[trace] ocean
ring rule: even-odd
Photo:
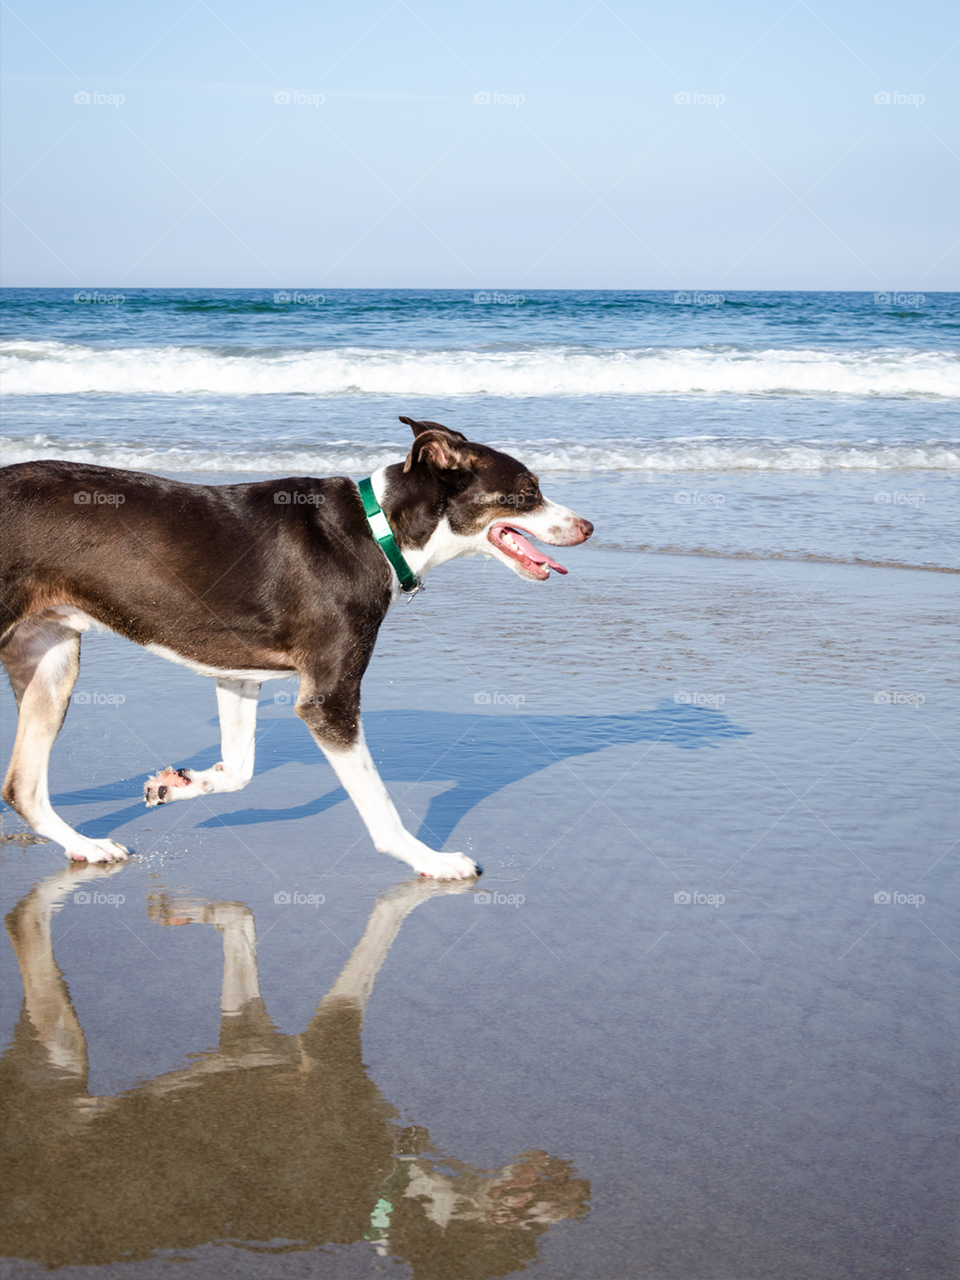
[[[332,292],[295,290],[93,292],[9,290],[3,343],[5,460],[66,456],[214,483],[303,473],[360,475],[406,454],[411,436],[396,415],[431,418],[518,455],[541,473],[544,491],[596,523],[590,543],[558,552],[570,575],[536,587],[490,561],[449,564],[385,619],[362,690],[370,751],[408,829],[435,848],[464,850],[485,868],[479,883],[421,885],[375,847],[296,710],[294,681],[269,685],[260,700],[255,775],[246,789],[145,810],[143,782],[165,766],[207,769],[221,758],[213,683],[101,629],[84,633],[80,676],[50,761],[54,806],[81,834],[130,846],[129,863],[67,867],[56,843],[29,844],[9,807],[0,815],[0,1059],[13,1163],[3,1275],[178,1280],[215,1275],[264,1280],[537,1274],[538,1279],[851,1280],[870,1275],[940,1280],[955,1268],[956,911],[958,533],[960,296],[742,295],[574,293]],[[13,691],[0,681],[0,755],[9,758],[17,721]],[[109,1196],[55,1196],[62,1186],[110,1188]]]
[[[731,557],[861,562],[960,572],[957,478],[960,471],[960,294],[754,292],[723,295],[703,292],[347,290],[290,287],[282,290],[10,289],[2,293],[3,462],[56,457],[152,471],[210,483],[291,474],[363,474],[404,456],[410,440],[397,415],[436,420],[519,457],[540,474],[546,492],[594,521],[597,545],[618,549]]]

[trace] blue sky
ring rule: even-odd
[[[960,288],[960,66],[960,8],[944,3],[682,3],[669,6],[590,0],[449,5],[425,0],[356,0],[350,5],[278,0],[271,4],[197,0],[108,3],[8,0],[3,3],[4,284],[44,286],[349,287],[954,290]]]

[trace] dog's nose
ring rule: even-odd
[[[594,530],[594,525],[589,521],[581,518],[579,521],[580,532],[584,541],[590,538]]]

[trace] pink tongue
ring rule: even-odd
[[[567,574],[567,570],[549,556],[537,549],[520,533],[515,528],[510,528],[509,532],[514,542],[521,550],[527,556],[536,563],[547,565],[558,573]]]

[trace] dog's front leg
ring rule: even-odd
[[[209,770],[175,769],[171,766],[150,778],[145,783],[145,803],[150,807],[182,799],[188,799],[204,794],[235,791],[244,788],[253,776],[255,753],[255,731],[260,682],[220,678],[217,682],[217,697],[220,722],[222,760]]]
[[[465,880],[479,875],[477,864],[465,854],[434,851],[406,830],[371,757],[364,738],[362,727],[358,721],[356,743],[348,750],[335,750],[318,738],[321,748],[356,807],[369,832],[378,851],[389,854],[406,862],[421,876],[443,880]]]
[[[343,696],[319,699],[303,683],[296,713],[304,720],[356,807],[378,851],[405,861],[421,876],[443,880],[463,880],[475,877],[480,873],[476,863],[464,854],[434,851],[406,830],[369,753],[359,716],[359,687],[353,708],[345,704]]]

